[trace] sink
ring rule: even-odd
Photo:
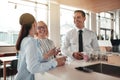
[[[95,71],[96,72],[109,75],[111,76],[118,77],[120,78],[120,67],[119,66],[115,66],[101,63],[96,64],[83,67],[84,68],[86,69],[84,70],[89,70],[85,72],[88,72]],[[81,67],[77,67],[76,69],[81,70]]]

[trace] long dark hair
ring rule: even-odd
[[[23,39],[24,38],[27,36],[28,36],[30,30],[32,26],[32,22],[31,24],[25,24],[21,26],[21,30],[20,30],[19,34],[16,45],[16,50],[19,51],[20,50],[20,46]]]

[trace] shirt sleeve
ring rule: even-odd
[[[63,43],[62,44],[62,48],[61,49],[63,54],[68,56],[72,58],[73,58],[72,54],[73,56],[73,52],[71,50],[70,52],[70,47],[71,43],[70,45],[70,39],[68,38],[70,38],[68,34],[67,33],[64,37]]]
[[[29,72],[34,73],[44,72],[56,67],[57,65],[57,63],[55,59],[53,59],[49,61],[43,62],[43,60],[42,62],[43,58],[42,54],[40,55],[41,52],[37,46],[37,41],[33,40],[29,40],[31,41],[28,41],[28,45],[26,47],[26,51],[25,49],[26,53],[26,60],[27,68]]]
[[[93,37],[93,39],[91,44],[93,48],[94,51],[100,51],[97,38],[97,36],[94,32]]]

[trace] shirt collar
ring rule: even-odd
[[[85,30],[85,26],[83,29],[79,29],[76,27],[75,28],[78,32],[80,30],[84,31]]]

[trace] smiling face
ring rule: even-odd
[[[46,24],[42,21],[41,21],[37,23],[37,29],[38,37],[41,38],[47,38],[48,36],[48,29]]]
[[[82,13],[83,12],[75,12],[74,15],[74,22],[77,28],[82,29],[84,26],[84,22],[86,18]]]

